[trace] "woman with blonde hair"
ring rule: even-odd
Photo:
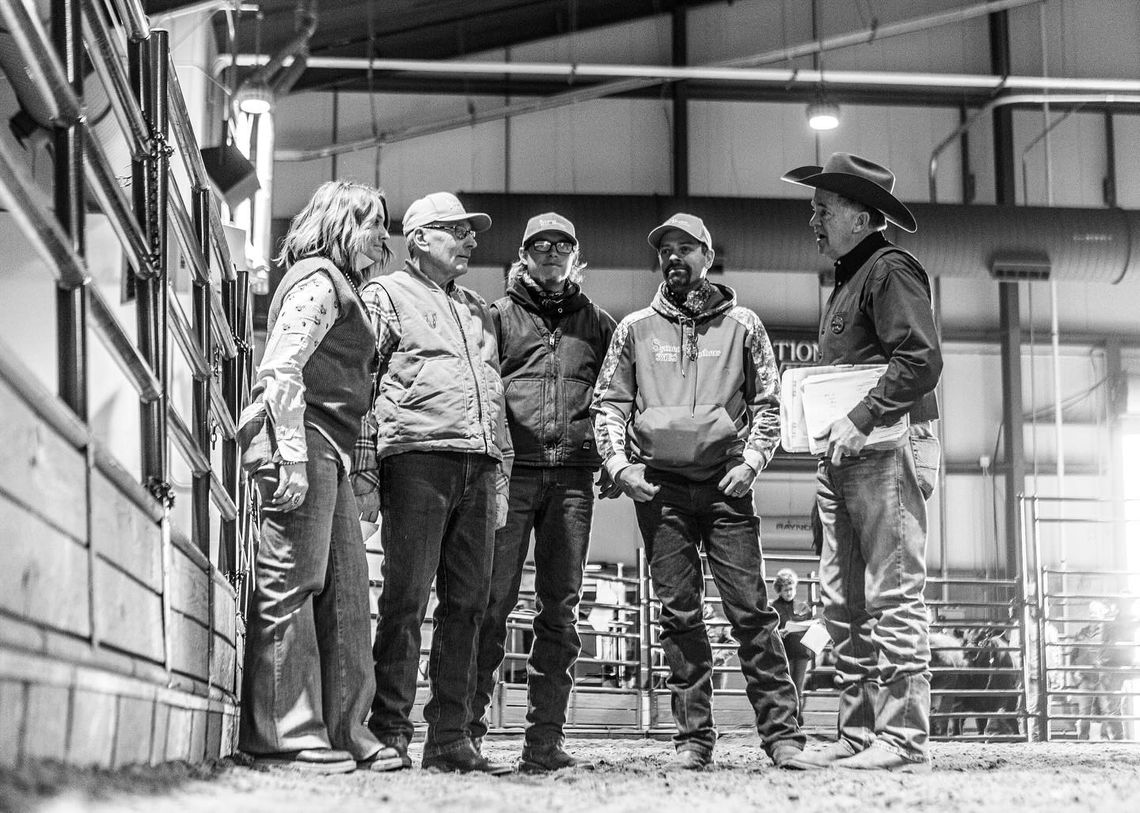
[[[242,415],[243,463],[256,484],[261,500],[261,531],[255,566],[256,583],[249,614],[239,747],[258,763],[320,773],[343,773],[356,769],[387,770],[403,767],[400,755],[377,740],[364,724],[374,690],[370,643],[367,566],[355,500],[348,475],[348,462],[364,413],[369,409],[376,362],[375,334],[358,291],[371,269],[388,261],[388,211],[383,194],[368,185],[339,181],[322,184],[291,225],[278,260],[287,270],[270,304],[265,352],[257,373],[252,403]]]

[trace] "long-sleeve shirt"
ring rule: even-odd
[[[890,243],[876,231],[835,263],[836,283],[820,323],[819,342],[822,365],[884,363],[888,366],[878,383],[847,416],[866,435],[875,427],[890,425],[909,413],[912,423],[938,418],[938,407],[934,392],[942,370],[940,343],[932,312],[930,285],[926,273],[915,258]]]
[[[313,274],[295,285],[286,294],[282,304],[282,312],[291,314],[289,318],[277,320],[267,340],[265,351],[256,376],[257,381],[262,383],[266,408],[273,420],[278,449],[285,462],[307,462],[307,446],[305,436],[305,387],[301,372],[319,344],[329,331],[340,314],[336,292],[330,279],[323,274]]]

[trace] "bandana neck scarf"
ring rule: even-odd
[[[700,315],[704,310],[707,303],[713,292],[713,285],[706,279],[702,279],[700,283],[684,297],[677,296],[666,284],[664,293],[667,299],[687,316],[694,318]]]

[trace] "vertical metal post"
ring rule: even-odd
[[[1050,740],[1049,709],[1050,694],[1048,682],[1048,649],[1045,637],[1049,614],[1047,572],[1042,563],[1041,557],[1039,503],[1039,498],[1035,494],[1031,501],[1032,514],[1031,519],[1031,534],[1035,579],[1037,586],[1037,614],[1035,620],[1037,634],[1036,645],[1038,657],[1037,671],[1038,675],[1039,696],[1037,714],[1038,740],[1044,742]]]
[[[1004,512],[1005,522],[1005,553],[1004,574],[1012,578],[1018,571],[1019,510],[1018,497],[1024,490],[1025,481],[1021,366],[1021,330],[1018,282],[1000,282],[999,297],[1003,408],[1004,455],[1006,487]],[[995,196],[998,205],[1012,205],[1015,201],[1015,172],[1013,142],[1012,110],[1008,105],[993,109]],[[989,16],[992,71],[997,75],[1009,75],[1011,66],[1008,12],[1002,11]]]
[[[167,91],[169,42],[167,32],[154,29],[146,39],[132,39],[129,44],[129,68],[131,85],[151,133],[151,154],[133,163],[133,203],[147,239],[155,274],[137,279],[137,339],[141,352],[162,384],[162,395],[153,402],[142,404],[141,439],[143,480],[157,499],[168,505],[172,498],[168,479],[167,432],[166,425],[169,381],[167,335],[167,209],[169,150],[167,145],[168,119]]]
[[[638,549],[638,584],[639,588],[638,609],[640,648],[638,685],[639,693],[639,711],[638,728],[646,734],[653,726],[653,681],[650,626],[650,582],[647,563],[643,549]]]
[[[192,490],[192,537],[195,545],[209,558],[210,554],[210,483],[211,473],[208,471],[194,474]],[[195,279],[193,289],[193,327],[198,348],[212,371],[213,347],[211,328],[210,291],[209,280]],[[193,383],[193,424],[196,443],[208,460],[211,456],[210,401],[212,372],[201,379],[196,378]],[[197,243],[208,268],[210,264],[210,227],[209,222],[211,193],[209,188],[195,187],[192,191],[192,212]],[[217,565],[221,569],[221,561]]]
[[[686,83],[682,81],[671,83],[673,118],[672,139],[673,195],[677,197],[687,197],[689,193],[689,141],[688,118],[688,89]],[[672,61],[674,66],[686,66],[688,61],[687,50],[687,30],[686,9],[684,4],[680,4],[672,10]]]
[[[60,397],[80,419],[86,421],[88,414],[86,328],[86,290],[82,287],[71,289],[57,286],[56,297],[58,384]],[[85,256],[84,171],[83,130],[77,123],[54,130],[54,206],[57,219],[71,240],[72,247],[79,256]],[[54,48],[63,66],[68,81],[78,98],[83,96],[83,54],[80,0],[51,0],[51,35]]]
[[[238,519],[222,521],[220,554],[218,568],[240,579],[239,567],[244,569],[249,563],[239,562],[238,553],[238,523],[242,515],[241,508],[245,505],[242,485],[240,481],[236,442],[227,438],[223,443],[222,462],[222,477],[226,492],[232,497],[239,508]],[[222,363],[222,386],[225,403],[236,423],[241,404],[242,392],[240,384],[244,339],[244,321],[238,321],[239,304],[238,299],[239,285],[237,281],[222,278],[222,302],[224,312],[239,352],[231,359],[225,359]]]

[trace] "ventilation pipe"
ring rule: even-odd
[[[245,77],[235,94],[235,98],[239,98],[246,92],[262,94],[267,92],[271,100],[287,95],[305,70],[308,63],[310,41],[317,28],[318,20],[316,0],[298,0],[295,10],[295,33],[293,38],[280,49],[265,63]]]
[[[1140,276],[1140,212],[1115,209],[908,203],[920,226],[916,234],[898,234],[889,226],[887,238],[916,253],[932,276],[1008,280],[1025,278],[1110,283]],[[498,223],[521,225],[535,211],[557,210],[570,217],[588,238],[588,253],[609,268],[654,268],[655,256],[641,236],[676,211],[695,211],[710,224],[718,257],[728,269],[817,273],[830,269],[830,262],[816,253],[810,241],[808,199],[778,199],[646,196],[561,195],[482,193],[463,195],[469,209],[489,212]],[[480,235],[480,256],[505,262],[517,255],[517,232],[506,226]]]

